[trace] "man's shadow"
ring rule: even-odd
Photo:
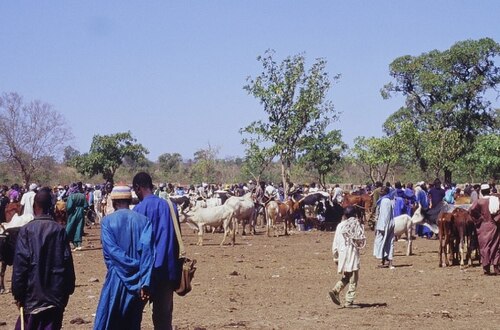
[[[355,306],[359,308],[370,308],[383,307],[387,307],[387,303],[356,303]]]

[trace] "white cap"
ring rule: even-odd
[[[490,188],[489,184],[485,183],[483,184],[481,184],[480,189],[481,190],[485,190],[490,189]]]
[[[36,190],[37,189],[37,185],[36,183],[32,183],[29,187],[29,190],[32,191]]]
[[[421,182],[417,182],[416,185],[417,186],[421,186],[426,182],[422,181],[419,181]]]

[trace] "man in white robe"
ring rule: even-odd
[[[384,268],[388,267],[394,269],[393,265],[394,243],[394,226],[393,207],[393,203],[389,196],[389,191],[388,187],[382,187],[380,194],[381,197],[378,203],[379,205],[379,213],[375,229],[376,233],[374,244],[374,256],[381,261],[381,265],[378,267]],[[384,264],[388,260],[388,265]]]
[[[358,276],[360,265],[360,257],[359,250],[365,246],[366,242],[366,238],[364,233],[364,229],[356,215],[356,209],[352,206],[348,206],[344,212],[345,218],[337,227],[334,238],[332,249],[334,259],[338,266],[337,270],[339,274],[342,274],[342,278],[335,285],[332,291],[329,292],[330,297],[335,304],[340,305],[339,293],[348,285],[348,290],[345,297],[345,303],[344,307],[354,307],[353,303],[356,295],[356,291],[358,280]]]

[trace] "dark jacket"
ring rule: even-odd
[[[20,229],[17,240],[13,266],[12,281],[12,292],[16,300],[22,303],[26,313],[30,313],[36,309],[52,306],[63,310],[67,304],[70,295],[74,292],[75,284],[75,274],[71,252],[65,228],[54,221],[52,217],[46,215],[37,217]]]

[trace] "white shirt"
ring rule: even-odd
[[[335,187],[333,191],[333,195],[332,199],[338,201],[336,202],[341,203],[343,199],[343,192],[341,188],[339,187]]]
[[[338,273],[349,272],[359,270],[360,264],[360,259],[359,248],[352,244],[347,234],[347,227],[352,225],[356,226],[358,234],[362,232],[364,237],[364,229],[356,218],[351,218],[342,221],[337,227],[332,246],[332,251],[335,259],[338,259]],[[354,220],[356,223],[353,224]]]
[[[36,194],[34,191],[30,191],[26,193],[22,196],[22,198],[20,204],[24,206],[24,210],[23,215],[33,215],[34,213],[33,208],[34,202],[34,198]]]

